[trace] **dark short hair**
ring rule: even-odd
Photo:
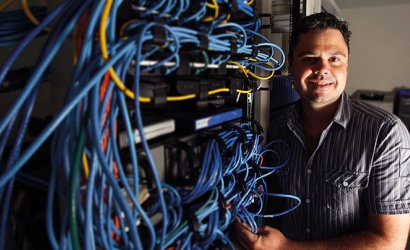
[[[289,55],[291,58],[294,49],[297,45],[300,34],[304,34],[309,32],[313,32],[322,31],[329,29],[338,29],[342,34],[348,49],[348,52],[350,52],[350,37],[352,32],[349,30],[347,22],[337,17],[332,14],[324,12],[316,13],[305,17],[301,19],[296,27],[292,32],[289,49]]]

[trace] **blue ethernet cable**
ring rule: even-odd
[[[90,19],[86,30],[84,36],[81,52],[78,57],[77,62],[72,75],[72,79],[78,79],[81,72],[86,64],[92,60],[91,56],[93,43],[93,38],[95,33],[98,28],[98,24],[100,16],[95,14],[94,15],[90,15]],[[95,1],[90,11],[92,13],[102,13],[104,5],[104,1]],[[69,95],[72,91],[71,88],[77,86],[74,84],[70,84],[68,91],[68,98],[70,98]]]
[[[20,109],[23,103],[28,97],[32,92],[32,91],[49,64],[56,53],[59,47],[67,36],[74,26],[75,22],[87,7],[89,2],[86,2],[81,8],[74,16],[67,26],[61,33],[62,33],[54,44],[58,45],[48,50],[47,49],[43,51],[43,55],[46,55],[44,59],[41,64],[38,64],[36,68],[31,75],[25,87],[15,103],[12,106],[5,116],[0,122],[0,132],[4,130],[5,126],[10,122],[12,116],[14,116],[18,113],[18,109]]]
[[[37,138],[35,142],[29,146],[23,154],[10,170],[5,172],[0,178],[0,188],[17,172],[18,172],[23,165],[35,152],[40,146],[51,134],[55,129],[63,120],[72,109],[76,107],[79,102],[98,81],[105,73],[111,65],[121,58],[122,55],[135,45],[131,43],[125,43],[117,53],[110,58],[99,70],[90,80],[83,88],[81,92],[68,103],[64,107],[57,115],[47,126],[40,134]]]
[[[95,191],[95,184],[97,172],[97,165],[93,165],[95,161],[96,162],[97,162],[97,158],[96,154],[93,154],[93,159],[90,170],[88,179],[88,183],[86,191],[84,210],[85,210],[84,236],[85,249],[87,250],[91,250],[95,249],[95,242],[93,230],[93,224],[94,226],[93,219],[92,209],[93,201],[93,195]]]
[[[119,99],[121,106],[121,110],[123,113],[123,117],[126,122],[125,121],[126,126],[126,130],[129,138],[133,140],[133,134],[131,130],[131,122],[129,118],[125,112],[127,112],[127,109],[125,103],[125,99],[122,93],[120,93]],[[150,223],[149,220],[143,211],[139,204],[137,198],[134,202],[133,200],[134,206],[138,211],[142,218],[145,222],[147,225],[149,230],[153,240],[154,238],[155,240],[155,235],[153,231],[153,227],[150,227]],[[134,178],[138,177],[138,168],[137,170],[138,164],[136,158],[136,154],[133,147],[128,147],[133,149],[130,149],[133,162],[133,172],[134,176],[137,175]],[[134,191],[136,196],[140,195],[139,194],[138,185],[134,184],[135,191]],[[152,246],[156,243],[152,241]],[[136,179],[133,181],[137,181],[140,179]],[[138,182],[133,182],[136,183],[140,183]],[[131,198],[131,192],[129,195],[130,195]]]
[[[25,133],[27,129],[30,117],[31,112],[32,112],[37,95],[38,88],[36,88],[34,93],[29,98],[26,102],[24,107],[22,116],[21,120],[21,124],[18,130],[17,136],[8,159],[5,166],[4,171],[5,171],[15,162],[21,151],[22,146]],[[0,224],[0,249],[4,248],[6,232],[6,223],[8,220],[9,209],[11,196],[13,191],[15,176],[8,183],[6,187],[0,189],[0,199],[2,202],[2,211],[1,215],[4,219]],[[5,197],[3,196],[3,192],[4,188],[7,191]]]
[[[4,63],[0,69],[0,87],[3,83],[5,78],[8,71],[12,65],[28,44],[53,20],[58,16],[63,9],[65,9],[70,2],[69,0],[65,0],[52,11],[46,18],[25,37],[14,50],[7,58]],[[0,142],[0,155],[1,157],[9,135],[16,116],[14,116],[9,120],[7,130],[0,129],[0,134],[2,138]]]
[[[251,173],[251,168],[248,161],[258,162],[260,155],[259,137],[252,135],[248,135],[245,142],[238,142],[238,133],[227,133],[223,135],[228,149],[232,151],[232,155],[224,165],[220,159],[219,150],[211,150],[205,155],[204,160],[206,163],[205,170],[206,176],[211,175],[211,179],[204,178],[202,183],[206,183],[202,187],[198,187],[192,194],[195,196],[206,191],[215,186],[210,183],[221,183],[217,185],[229,194],[233,192],[235,185],[234,181],[235,177],[230,178],[226,177],[226,181],[220,177],[230,175],[234,172],[247,171],[244,182],[250,189],[254,190],[255,185],[259,185],[259,180],[263,182],[263,178],[257,176]],[[110,174],[105,174],[101,173],[101,169],[97,171],[96,169],[94,173],[94,181],[99,182],[98,189],[99,194],[87,190],[87,194],[89,198],[87,212],[84,212],[84,219],[85,231],[89,235],[83,239],[92,239],[92,243],[86,244],[87,249],[94,249],[95,243],[108,247],[118,247],[117,243],[109,236],[110,230],[117,232],[119,231],[113,227],[112,221],[109,216],[110,212],[117,213],[121,211],[121,207],[116,202],[124,198],[119,195],[115,189],[109,188],[109,197],[107,201],[102,201],[103,193],[103,188],[105,183],[111,186],[108,179]],[[160,194],[163,193],[163,201],[158,200],[154,211],[162,212],[164,215],[168,215],[168,226],[161,225],[166,229],[158,231],[162,236],[157,237],[164,239],[181,239],[178,235],[183,235],[186,240],[186,247],[210,246],[211,242],[215,241],[218,230],[216,225],[222,218],[217,217],[212,213],[205,213],[201,210],[200,216],[203,220],[206,218],[212,222],[208,226],[204,225],[201,228],[201,232],[205,237],[203,241],[199,242],[195,242],[192,237],[192,233],[188,232],[187,226],[180,228],[181,231],[171,235],[172,226],[184,223],[178,222],[179,215],[181,210],[180,206],[176,205],[175,211],[169,204],[174,204],[174,196],[166,191],[164,194],[165,183],[160,183],[155,185],[161,189],[156,191]],[[115,138],[113,125],[115,120],[119,113],[119,108],[118,103],[114,102],[110,104],[112,109],[110,113],[110,120],[101,128],[101,123],[105,108],[109,99],[107,93],[103,100],[102,105],[98,103],[98,110],[96,113],[96,122],[94,123],[99,125],[98,132],[98,136],[94,137],[94,141],[91,146],[96,147],[100,150],[98,143],[101,139],[104,133],[110,126],[110,134],[107,152],[99,156],[109,163],[115,159],[119,159],[118,152],[115,143]],[[75,91],[69,93],[73,96],[69,97],[67,103],[64,107],[65,108],[76,100],[78,100],[75,107],[71,108],[70,115],[66,115],[67,123],[65,130],[61,130],[61,132],[66,131],[70,134],[70,139],[66,141],[61,141],[64,145],[59,154],[64,166],[65,176],[69,173],[68,167],[71,161],[67,154],[73,150],[69,145],[67,141],[72,141],[78,130],[75,126],[72,127],[68,126],[71,120],[75,124],[79,123],[81,111],[78,104],[80,99],[75,98],[78,94],[84,96],[81,100],[85,106],[89,106],[89,101],[83,93],[81,85],[76,85]],[[101,228],[101,235],[91,235],[93,222],[87,222],[87,213],[91,213],[92,208],[101,207],[101,220],[96,221],[97,228]],[[229,51],[231,45],[229,39],[211,38],[211,45],[223,51]],[[124,53],[121,59],[127,58],[126,62],[116,63],[115,67],[117,72],[121,72],[121,79],[124,79],[123,75],[130,63],[128,55],[133,55],[131,49]],[[80,79],[80,75],[84,77],[79,82],[84,83],[86,80],[88,83],[83,85],[90,91],[91,87],[88,87],[90,83],[95,77],[96,74],[90,74],[99,67],[95,67],[83,73],[78,73],[78,77],[72,79]],[[138,81],[140,76],[140,72],[152,69],[159,66],[158,64],[152,68],[136,66],[135,72],[134,89],[139,90]],[[149,58],[150,55],[155,55],[155,48],[144,54],[136,53],[136,61],[138,65],[142,58]],[[175,60],[176,64],[178,48],[173,42],[170,47],[170,51],[176,52],[168,60],[162,59],[163,63]],[[239,199],[243,206],[248,205],[251,203],[250,195],[246,196],[231,196]],[[185,43],[198,42],[197,37],[191,37],[187,34],[181,33]],[[93,167],[97,168],[95,150],[93,147],[92,150],[86,148],[87,154],[93,154]],[[64,241],[67,236],[65,233],[61,238],[61,242],[60,246],[68,247],[72,247],[71,242]],[[230,56],[220,56],[212,59],[215,62],[222,62],[228,60]],[[148,28],[145,33],[144,38],[140,39],[141,44],[139,50],[142,46],[142,39],[150,40],[150,32]],[[98,206],[93,200],[99,199],[98,203],[105,206],[111,203],[117,208]],[[115,56],[118,52],[115,47],[109,47],[111,54]],[[259,54],[261,60],[269,60],[269,55]],[[157,245],[168,246],[168,241],[163,239],[162,244],[159,240]],[[166,7],[176,6],[177,2],[168,2]],[[90,54],[98,48],[92,48],[90,42],[88,49]],[[122,230],[128,219],[120,220],[121,225]],[[172,10],[166,10],[165,5],[161,10],[164,15]],[[108,41],[109,45],[113,43],[112,36],[108,36]],[[124,98],[118,90],[116,90],[113,99],[117,98],[117,93]],[[168,36],[171,37],[174,31],[171,26]],[[257,199],[258,205],[262,203],[260,194]],[[121,181],[127,183],[122,172]],[[264,65],[258,62],[253,65],[264,67]],[[132,238],[129,242],[130,246],[136,247],[132,242]],[[113,30],[113,23],[110,23],[110,29]],[[136,215],[135,207],[131,214]],[[123,232],[122,238],[128,239]],[[181,40],[173,39],[177,42],[182,43]],[[98,87],[93,90],[96,95]],[[67,226],[63,226],[62,229],[67,230]],[[92,58],[83,57],[88,61]],[[136,123],[141,122],[141,119],[137,119]],[[133,106],[137,106],[138,101],[135,102]],[[214,200],[212,206],[217,206]],[[164,204],[166,204],[166,210],[163,210]],[[226,38],[231,38],[235,36],[227,36]],[[127,136],[131,139],[133,134]],[[169,68],[170,73],[174,68]],[[88,133],[91,133],[93,129],[90,129]],[[138,188],[138,185],[134,185],[134,188]],[[253,191],[248,194],[256,194]],[[116,15],[112,14],[111,19]],[[226,198],[232,201],[231,197]],[[245,47],[245,42],[241,44]],[[134,193],[138,196],[138,191]],[[243,151],[246,146],[247,150]],[[229,211],[227,214],[232,215]],[[212,25],[212,29],[216,28]],[[114,5],[113,9],[117,8]],[[272,169],[265,169],[269,171]],[[233,211],[235,214],[235,207]],[[109,94],[111,91],[107,91]],[[128,115],[124,115],[126,118]]]
[[[117,199],[123,210],[126,217],[130,223],[130,231],[132,242],[137,248],[142,249],[141,240],[138,234],[135,222],[131,221],[132,216],[130,211],[126,202],[121,195],[121,191],[113,176],[110,173],[109,166],[100,147],[95,147],[100,162],[102,167],[102,169],[105,174],[104,176],[107,177],[107,181],[110,187],[114,189]],[[99,137],[97,133],[98,129],[99,129],[98,124],[98,119],[95,115],[91,115],[92,119],[91,120],[94,127],[93,134],[91,138],[93,141],[94,145],[98,145],[100,143],[98,139]],[[98,96],[95,95],[98,94],[98,91],[95,91],[93,103],[94,109],[98,104]]]
[[[183,22],[186,23],[194,22],[198,22],[202,19],[203,19],[206,14],[206,3],[205,1],[201,1],[200,3],[201,5],[200,9],[195,13],[192,15],[187,17],[183,17]]]
[[[36,91],[33,92],[27,101],[28,107],[26,105],[23,109],[24,113],[20,128],[19,134],[14,145],[14,148],[9,156],[9,161],[8,165],[10,168],[10,165],[14,163],[16,158],[19,154],[21,147],[22,143],[22,139],[23,139],[31,112],[34,105],[35,100],[36,96]],[[11,191],[12,189],[14,177],[7,183],[10,183],[8,184],[7,189]],[[8,203],[7,201],[4,202],[3,213],[7,214],[8,208],[6,207]],[[2,225],[1,236],[2,239],[4,235],[4,225]],[[34,89],[38,89],[37,85]],[[2,240],[1,240],[1,242],[6,242]]]
[[[147,157],[149,164],[148,164],[152,172],[157,193],[160,201],[162,214],[163,216],[161,229],[162,233],[158,243],[159,247],[162,247],[166,236],[166,231],[168,223],[168,217],[166,211],[166,206],[164,198],[162,194],[161,184],[159,178],[158,174],[154,166],[155,166],[151,153],[144,134],[143,129],[140,105],[138,98],[135,98],[134,101],[136,123],[140,136],[142,145]],[[139,85],[140,69],[139,65],[140,63],[138,56],[142,53],[142,44],[143,42],[141,38],[137,43],[137,51],[135,61],[134,88],[135,96],[139,97]],[[152,27],[155,24],[149,24],[141,30],[141,36],[144,36],[148,29]]]

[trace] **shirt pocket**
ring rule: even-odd
[[[358,212],[360,204],[362,194],[364,189],[368,187],[369,179],[369,173],[365,172],[353,172],[348,170],[338,169],[330,169],[326,174],[326,184],[327,188],[326,193],[326,204],[327,208],[334,212],[341,214],[346,214],[356,212]]]

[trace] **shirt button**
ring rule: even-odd
[[[345,187],[346,187],[350,184],[349,183],[345,181],[341,184]]]
[[[310,203],[310,199],[306,199],[306,203],[310,204],[308,203]]]
[[[313,171],[311,169],[307,169],[307,173],[309,174]]]
[[[309,233],[310,233],[311,229],[310,231],[310,228],[306,228],[306,232]]]

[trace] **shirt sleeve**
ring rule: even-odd
[[[401,214],[410,213],[410,137],[409,132],[401,120],[397,119],[385,124],[381,127],[375,148],[374,154],[373,165],[370,173],[369,186],[367,190],[367,204],[370,213],[379,214]]]

